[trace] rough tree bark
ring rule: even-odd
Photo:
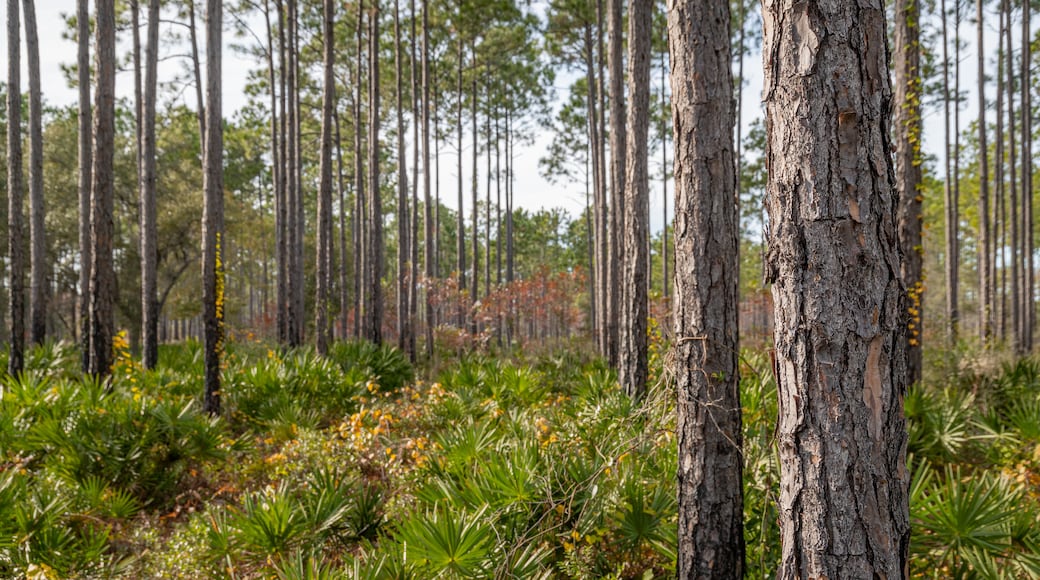
[[[627,395],[637,400],[645,395],[648,372],[647,329],[647,288],[646,283],[648,268],[646,251],[648,236],[647,228],[649,208],[648,167],[649,96],[650,74],[650,44],[653,8],[652,0],[630,0],[629,9],[628,56],[629,70],[629,94],[632,101],[627,114],[626,175],[623,221],[624,242],[620,332],[620,347],[618,353],[618,370],[620,382]]]
[[[794,0],[764,0],[763,7],[768,184],[766,202],[769,214],[768,263],[776,321],[774,334],[779,403],[777,437],[781,467],[779,507],[782,543],[781,578],[901,578],[906,570],[910,537],[906,459],[907,431],[901,402],[908,386],[905,352],[907,302],[901,277],[889,125],[891,102],[886,44],[885,3],[881,0],[838,0],[826,3],[807,3]]]
[[[323,59],[324,79],[322,109],[322,119],[317,220],[318,227],[317,236],[315,320],[316,350],[321,355],[327,354],[330,341],[329,308],[332,274],[330,268],[333,242],[332,235],[332,200],[333,178],[332,164],[333,130],[333,109],[335,101],[335,78],[334,74],[335,54],[334,26],[335,14],[335,4],[333,0],[323,0],[323,30],[324,42]]]
[[[739,389],[739,260],[738,256],[739,216],[734,200],[736,180],[732,134],[736,120],[732,95],[730,12],[728,0],[676,0],[668,13],[668,34],[672,65],[672,113],[674,131],[676,280],[674,310],[679,451],[679,533],[678,578],[743,578],[744,568],[742,468],[742,430]]]
[[[160,0],[150,0],[148,8],[147,53],[142,107],[143,117],[141,132],[142,138],[140,192],[140,221],[141,239],[140,243],[142,286],[142,319],[143,363],[146,369],[153,369],[158,361],[158,319],[157,276],[158,244],[156,202],[156,114]]]
[[[212,415],[218,414],[221,408],[220,377],[224,335],[224,267],[221,247],[226,242],[222,238],[224,226],[222,95],[222,0],[207,0],[206,24],[207,48],[206,128],[204,154],[204,198],[202,224],[202,258],[205,385],[204,410]]]
[[[895,148],[895,184],[899,194],[898,223],[901,248],[904,257],[901,273],[903,281],[908,290],[911,311],[908,325],[907,358],[910,383],[920,381],[922,374],[922,353],[920,341],[922,324],[923,272],[922,218],[921,203],[923,199],[919,190],[922,182],[921,157],[922,118],[921,113],[922,88],[920,65],[920,13],[919,0],[895,0],[894,46],[893,63],[895,71],[894,102]]]
[[[20,53],[20,13],[18,0],[7,0],[8,83],[7,88],[7,158],[9,282],[8,318],[10,326],[10,346],[8,366],[8,373],[13,376],[20,374],[24,366],[24,263],[22,231],[23,191],[21,124]]]
[[[90,213],[91,231],[90,304],[90,356],[88,362],[88,373],[96,377],[105,377],[111,372],[112,358],[112,342],[115,329],[114,319],[115,281],[113,262],[114,148],[115,116],[115,13],[114,0],[99,0],[96,4],[96,62],[97,80],[95,98],[93,177]]]

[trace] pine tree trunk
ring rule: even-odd
[[[1008,144],[1007,160],[1008,159],[1009,192],[1008,205],[1010,212],[1009,221],[1011,226],[1010,241],[1011,278],[1010,282],[1011,294],[1012,345],[1016,353],[1022,353],[1022,324],[1019,277],[1020,259],[1017,176],[1016,171],[1016,128],[1014,112],[1014,83],[1013,48],[1011,33],[1011,11],[1009,0],[1002,0],[1002,8],[1005,19],[1006,58],[1008,79],[1006,86],[1008,128],[1007,126]]]
[[[630,0],[628,42],[629,84],[628,89],[632,104],[628,109],[626,155],[627,160],[623,220],[624,243],[620,331],[620,347],[618,355],[618,372],[620,382],[627,395],[638,401],[645,395],[648,372],[647,347],[647,291],[646,282],[648,269],[646,248],[648,237],[647,226],[649,209],[648,172],[649,89],[650,81],[650,44],[653,8],[652,0]]]
[[[199,55],[197,26],[196,22],[195,5],[195,0],[187,0],[189,22],[188,26],[189,30],[189,40],[191,45],[192,63],[192,70],[194,79],[197,109],[196,114],[199,127],[200,143],[204,154],[205,140],[203,136],[205,135],[205,105],[203,93],[203,86],[201,74],[201,63]]]
[[[1034,245],[1032,203],[1032,152],[1031,69],[1031,49],[1032,37],[1030,25],[1030,4],[1023,1],[1021,66],[1022,74],[1021,82],[1022,152],[1022,237],[1023,275],[1021,295],[1023,300],[1022,311],[1022,352],[1027,353],[1032,351],[1036,316],[1034,293],[1034,262],[1033,251]]]
[[[431,177],[430,148],[431,126],[430,94],[431,86],[430,67],[429,0],[422,0],[423,39],[422,62],[422,154],[424,205],[424,257],[426,284],[425,316],[426,342],[427,357],[432,359],[434,350],[433,337],[434,316],[432,296],[429,290],[429,283],[436,277],[436,254],[433,207],[431,196]]]
[[[90,353],[88,373],[96,377],[107,377],[112,369],[112,343],[115,330],[114,318],[115,278],[113,265],[114,148],[115,120],[115,13],[114,0],[99,0],[96,4],[96,56],[95,67],[97,80],[95,98],[93,180],[90,211],[92,255],[90,279]]]
[[[894,102],[895,148],[895,185],[899,193],[898,222],[901,249],[904,257],[901,273],[903,282],[908,289],[911,308],[906,349],[911,384],[921,380],[922,372],[922,357],[921,342],[923,284],[922,267],[923,261],[921,197],[920,189],[922,180],[921,165],[922,160],[920,147],[922,135],[920,51],[919,0],[897,0],[895,6],[893,62],[895,70]]]
[[[366,316],[364,312],[367,304],[366,295],[368,291],[368,259],[366,250],[368,243],[367,207],[362,149],[364,127],[362,121],[362,100],[364,92],[363,75],[363,63],[364,45],[363,41],[364,21],[364,2],[358,2],[356,29],[357,37],[355,72],[354,135],[355,229],[354,227],[355,245],[354,254],[355,260],[354,293],[354,336],[359,339],[367,335],[367,328],[362,323]]]
[[[999,12],[997,63],[997,86],[995,108],[996,117],[995,154],[995,207],[994,256],[995,272],[994,281],[996,285],[995,300],[997,312],[996,317],[996,334],[999,341],[1004,344],[1007,338],[1006,329],[1006,274],[1007,262],[1005,256],[1007,226],[1006,221],[1004,159],[1004,119],[1003,115],[1004,73],[1003,55],[1005,50],[1004,39],[1004,20],[1002,6]]]
[[[224,267],[222,253],[224,221],[223,139],[222,116],[222,1],[208,0],[206,17],[207,53],[206,128],[204,153],[204,199],[202,223],[204,340],[205,344],[205,393],[204,410],[213,415],[221,412],[221,361],[223,356],[225,287],[224,282]]]
[[[92,149],[92,113],[90,91],[91,82],[89,53],[90,37],[89,0],[77,0],[77,45],[78,115],[78,166],[79,238],[79,256],[80,260],[79,283],[79,341],[81,345],[81,370],[88,373],[90,354],[90,302],[89,298],[90,268],[92,261],[91,227],[90,216],[93,154]]]
[[[10,347],[8,365],[8,373],[13,376],[20,375],[24,367],[25,330],[24,301],[24,266],[22,221],[24,189],[23,179],[21,127],[20,48],[20,13],[18,0],[8,0],[7,10],[8,75],[7,94],[7,162],[9,291],[8,317],[10,325]]]
[[[287,118],[287,51],[285,13],[283,0],[275,0],[275,7],[278,14],[278,52],[279,56],[278,75],[279,98],[277,115],[272,111],[272,117],[277,116],[277,121],[273,121],[273,133],[276,137],[276,158],[275,215],[277,278],[276,298],[276,320],[278,343],[285,346],[289,341],[288,305],[289,285],[288,230],[287,226],[288,212],[287,189],[288,185]],[[275,85],[272,81],[272,93]]]
[[[478,202],[479,188],[478,165],[479,153],[478,110],[477,72],[475,66],[472,72],[473,78],[471,82],[471,129],[473,142],[472,153],[472,180],[471,184],[472,228],[471,244],[473,269],[470,290],[469,303],[465,305],[469,313],[471,334],[476,334],[478,330],[476,320],[473,316],[472,308],[478,300],[478,288],[480,267],[479,262],[479,230],[478,219],[479,213]],[[476,59],[475,47],[471,45],[472,59]]]
[[[619,321],[624,325],[628,323],[623,310],[623,286],[628,280],[622,280],[622,264],[628,252],[625,246],[625,220],[626,202],[630,197],[626,190],[626,170],[629,166],[627,145],[629,141],[626,134],[626,113],[624,79],[624,62],[622,57],[623,29],[623,0],[607,0],[608,48],[607,54],[609,82],[610,153],[611,151],[609,221],[607,225],[606,288],[606,355],[612,366],[619,365],[619,351],[621,347],[621,334],[627,329],[618,327]],[[635,70],[630,60],[629,64],[630,70]],[[628,27],[631,35],[632,24]],[[630,47],[629,52],[631,60],[632,51]]]
[[[990,251],[989,180],[988,149],[986,124],[985,75],[985,54],[983,50],[977,50],[979,115],[978,119],[979,175],[979,192],[978,207],[979,215],[978,248],[980,335],[984,345],[989,345],[993,333],[991,319],[992,309]],[[983,0],[976,0],[977,47],[984,47],[984,21]]]
[[[369,263],[368,276],[369,307],[366,312],[368,330],[367,339],[376,344],[382,344],[383,299],[382,294],[383,254],[383,238],[381,192],[379,184],[379,138],[380,124],[379,109],[380,105],[379,82],[379,2],[375,0],[371,7],[369,23],[369,69],[368,82],[369,92],[368,123],[369,127],[368,140],[368,187],[370,195],[369,212],[369,242],[366,248]]]
[[[29,187],[31,268],[30,283],[30,339],[33,344],[42,344],[46,338],[47,328],[47,275],[48,271],[43,186],[43,147],[40,60],[35,7],[33,0],[23,0],[23,6],[30,92],[29,107],[30,140],[29,149],[30,164]]]
[[[397,133],[397,187],[398,191],[397,202],[397,243],[397,322],[398,346],[402,351],[407,352],[408,336],[411,332],[409,327],[408,284],[408,269],[410,250],[410,222],[408,202],[408,185],[406,165],[406,152],[404,138],[405,131],[402,100],[405,93],[403,84],[399,0],[394,1],[395,82],[396,94],[395,104]]]
[[[457,75],[456,92],[457,96],[456,119],[457,154],[457,184],[458,204],[456,218],[457,224],[456,240],[458,288],[460,293],[467,288],[466,263],[464,194],[463,165],[463,76],[464,48],[462,37],[460,34],[457,43]],[[465,316],[462,305],[460,303],[457,322],[460,328],[465,324]]]
[[[322,355],[327,354],[330,341],[329,330],[329,305],[331,293],[331,256],[333,244],[332,233],[332,200],[333,178],[332,164],[333,130],[333,109],[336,97],[334,72],[335,58],[335,4],[333,0],[323,0],[323,57],[324,71],[321,140],[317,218],[317,242],[315,319],[316,351]]]
[[[148,8],[147,54],[142,106],[143,118],[141,130],[142,141],[140,191],[141,266],[142,284],[142,321],[143,361],[145,368],[153,369],[158,361],[158,329],[157,272],[158,250],[156,195],[157,170],[156,165],[156,105],[157,101],[160,0],[150,0]]]
[[[418,182],[419,160],[419,127],[420,123],[419,98],[417,47],[417,14],[415,0],[410,0],[411,25],[409,42],[410,46],[410,93],[412,109],[412,161],[411,200],[412,204],[410,242],[410,269],[408,295],[409,334],[406,346],[406,351],[411,361],[416,362],[417,352],[418,302],[419,252],[419,207]]]
[[[769,275],[774,299],[776,372],[779,396],[777,438],[781,468],[779,507],[782,549],[780,578],[901,578],[906,572],[910,534],[906,458],[907,431],[901,402],[908,386],[905,352],[907,302],[901,276],[893,169],[889,152],[891,100],[885,38],[885,4],[880,0],[843,0],[822,4],[767,0],[763,6],[768,178],[766,203],[769,213]]]
[[[951,169],[951,159],[955,153],[951,152],[950,109],[951,96],[950,92],[946,2],[942,0],[941,4],[943,55],[943,94],[945,137],[945,166],[944,189],[945,219],[945,247],[944,262],[946,301],[946,336],[948,345],[952,345],[956,342],[959,318],[957,286],[959,261],[958,252],[958,209],[954,186],[955,175]]]
[[[291,69],[294,79],[295,88],[291,93],[294,115],[290,144],[293,148],[293,171],[290,176],[294,183],[292,190],[294,194],[293,202],[294,214],[292,218],[294,256],[293,257],[294,268],[293,277],[295,284],[293,294],[295,313],[295,322],[294,345],[302,345],[305,341],[305,270],[304,257],[305,211],[302,171],[303,164],[302,151],[302,117],[300,93],[302,88],[300,63],[299,2],[295,0],[292,3],[292,15],[291,28],[292,34]]]
[[[678,578],[742,578],[744,570],[741,409],[739,391],[739,260],[738,256],[739,216],[734,200],[736,183],[732,134],[736,122],[732,89],[729,3],[725,0],[680,0],[672,4],[668,14],[670,51],[673,61],[672,115],[675,135],[676,217],[676,291],[674,307],[679,451],[679,531]]]
[[[600,354],[605,356],[607,352],[607,314],[605,310],[607,297],[607,239],[605,235],[607,224],[608,214],[606,193],[602,190],[598,177],[603,170],[601,166],[602,160],[598,154],[598,144],[602,139],[599,130],[598,116],[599,112],[595,89],[597,85],[594,61],[594,48],[591,24],[584,25],[584,42],[583,55],[585,59],[587,92],[586,97],[586,105],[588,112],[588,130],[593,180],[593,205],[595,216],[595,228],[593,237],[595,246],[595,259],[592,274],[595,281],[595,292],[589,299],[597,305],[596,310],[598,317],[594,321],[594,334]],[[507,186],[507,204],[508,202],[508,184]],[[506,150],[508,158],[508,144]]]

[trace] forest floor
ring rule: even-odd
[[[653,387],[646,401],[636,406],[619,391],[614,374],[579,344],[523,359],[475,355],[442,358],[438,369],[417,372],[399,351],[357,343],[336,344],[327,358],[305,349],[279,353],[260,343],[231,344],[224,373],[224,413],[215,419],[200,413],[201,349],[194,344],[163,346],[158,370],[143,371],[121,341],[111,386],[81,377],[76,349],[62,343],[34,349],[23,379],[5,381],[0,402],[0,577],[249,578],[674,578],[676,539],[676,457],[674,391],[661,368],[663,343],[652,346]],[[1040,577],[1040,364],[1029,358],[987,374],[960,371],[908,392],[913,533],[911,573],[916,577]],[[773,435],[776,417],[776,392],[767,357],[745,352],[743,370],[745,530],[748,578],[774,577],[780,551],[776,507],[779,478]]]

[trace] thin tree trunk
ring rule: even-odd
[[[278,121],[272,125],[281,129],[273,131],[277,134],[277,162],[275,202],[275,213],[277,276],[276,300],[277,304],[276,322],[279,344],[285,345],[289,343],[289,276],[288,185],[288,157],[287,74],[287,53],[288,49],[286,37],[285,8],[282,0],[275,0],[275,6],[278,14],[279,76]]]
[[[942,21],[943,61],[943,94],[945,137],[945,176],[944,180],[945,220],[945,245],[944,266],[946,290],[946,335],[948,345],[953,345],[956,341],[959,316],[957,287],[958,283],[958,210],[954,182],[956,178],[951,169],[951,157],[950,136],[950,91],[946,1],[941,0]]]
[[[652,0],[630,0],[628,42],[629,84],[628,89],[632,104],[628,109],[626,155],[627,161],[623,218],[624,240],[620,333],[620,347],[618,355],[618,372],[620,382],[627,395],[638,401],[645,395],[648,372],[647,331],[647,304],[646,281],[648,270],[646,248],[648,236],[647,221],[649,200],[648,181],[648,153],[650,62],[650,44],[653,8]]]
[[[1024,260],[1023,266],[1022,299],[1023,338],[1022,351],[1027,353],[1032,351],[1036,316],[1034,293],[1034,263],[1033,250],[1034,246],[1032,204],[1032,152],[1031,69],[1031,52],[1032,32],[1030,26],[1030,16],[1031,8],[1028,2],[1023,2],[1022,30],[1021,81],[1022,153],[1022,240],[1023,248],[1022,253]]]
[[[992,256],[990,252],[989,180],[988,149],[986,126],[985,76],[984,29],[984,19],[983,0],[976,0],[977,47],[979,116],[978,121],[978,141],[980,170],[978,208],[979,212],[978,257],[980,310],[980,337],[984,345],[989,345],[993,333],[991,320],[992,302],[990,277],[991,271],[990,261]]]
[[[739,256],[739,215],[734,200],[736,177],[732,135],[736,122],[732,89],[729,7],[727,0],[678,0],[668,12],[670,50],[675,68],[672,103],[675,135],[676,215],[676,299],[674,307],[677,365],[679,461],[679,533],[678,578],[743,578],[744,566],[741,409],[739,391]]]
[[[420,120],[418,87],[417,34],[417,16],[415,0],[410,0],[411,27],[410,32],[410,93],[412,109],[412,178],[411,197],[410,268],[408,296],[408,311],[410,332],[408,338],[406,351],[411,361],[415,362],[417,355],[418,300],[419,224],[418,180],[419,160],[419,130]]]
[[[397,202],[398,207],[397,226],[398,243],[397,252],[397,321],[398,347],[407,353],[408,336],[411,332],[409,322],[408,292],[409,288],[407,275],[410,252],[410,223],[408,201],[408,189],[406,163],[406,151],[404,139],[403,97],[405,93],[403,84],[399,0],[395,0],[394,5],[395,80],[396,91],[397,159],[397,186],[398,191]]]
[[[595,89],[597,85],[596,79],[595,54],[591,24],[584,25],[584,46],[583,55],[585,59],[587,92],[586,98],[588,114],[587,118],[593,178],[593,203],[595,214],[595,247],[596,259],[593,274],[597,292],[590,298],[599,305],[597,311],[598,317],[594,322],[594,333],[600,355],[607,355],[607,308],[606,304],[607,288],[607,198],[600,186],[601,159],[598,153],[598,143],[603,139],[599,132],[598,113],[598,106]],[[506,138],[507,142],[507,167],[509,154],[508,143],[509,135],[507,126]],[[508,203],[508,184],[507,186],[507,205]]]
[[[196,18],[195,9],[195,0],[187,0],[189,23],[189,40],[191,45],[193,73],[195,85],[196,101],[197,110],[196,114],[199,127],[200,143],[204,156],[205,140],[203,137],[206,134],[205,129],[205,105],[203,93],[203,87],[201,75],[201,63],[199,55]]]
[[[426,282],[424,286],[426,290],[425,310],[426,326],[426,352],[429,359],[433,358],[433,328],[434,324],[433,297],[429,290],[429,285],[436,276],[436,254],[433,207],[431,197],[430,146],[431,127],[430,93],[431,86],[430,67],[429,0],[422,0],[423,39],[422,62],[422,154],[424,205],[424,240],[425,251],[424,258]]]
[[[20,48],[20,13],[18,0],[8,0],[7,10],[8,75],[7,96],[7,159],[9,292],[8,315],[10,326],[10,347],[8,365],[8,373],[14,377],[22,373],[24,366],[25,331],[24,302],[24,263],[22,225],[23,201],[23,177],[21,127]]]
[[[767,2],[763,5],[768,176],[766,203],[769,211],[769,280],[774,297],[776,371],[779,397],[777,440],[781,469],[779,512],[782,543],[779,576],[785,578],[903,578],[907,569],[910,534],[908,501],[909,473],[906,466],[907,429],[901,401],[909,385],[904,348],[907,300],[901,279],[893,169],[888,149],[891,102],[885,40],[885,4],[880,0],[842,0],[818,4]],[[836,25],[846,32],[839,36],[829,33]]]
[[[669,242],[668,229],[669,225],[668,212],[668,181],[669,173],[667,152],[668,146],[668,140],[667,119],[663,119],[661,135],[662,141],[662,252],[662,297],[667,300],[671,297],[669,281]],[[667,92],[668,54],[662,54],[661,81],[662,101],[667,102],[668,97]],[[737,149],[736,165],[739,169],[739,143]],[[738,97],[738,111],[740,110]],[[739,112],[736,118],[739,119]],[[739,136],[739,127],[737,131]]]
[[[362,123],[363,73],[363,63],[364,45],[363,41],[364,21],[364,2],[358,2],[357,23],[357,31],[354,125],[355,217],[355,245],[354,308],[355,312],[354,327],[354,336],[359,339],[366,335],[367,330],[363,328],[362,322],[365,318],[364,310],[367,304],[365,296],[368,291],[367,279],[368,261],[366,249],[368,245],[367,204],[365,191],[364,166],[362,151],[362,136],[364,128]]]
[[[323,0],[323,56],[324,72],[318,202],[317,211],[317,241],[315,319],[316,349],[319,354],[326,355],[331,339],[329,335],[329,305],[330,301],[332,273],[330,268],[333,243],[332,234],[332,200],[333,178],[332,164],[333,132],[333,110],[336,97],[334,69],[335,63],[335,0]]]
[[[89,297],[90,269],[92,262],[92,248],[90,235],[92,227],[90,221],[92,170],[93,159],[92,148],[92,115],[90,91],[91,84],[89,51],[90,25],[89,19],[88,0],[77,0],[77,75],[79,95],[78,102],[78,166],[79,236],[79,326],[81,350],[81,370],[88,373],[90,354],[90,302]]]
[[[146,369],[153,369],[158,361],[158,325],[157,276],[158,244],[156,198],[156,116],[160,4],[160,0],[149,0],[147,36],[148,48],[143,96],[143,112],[140,193],[141,261],[142,275],[142,318],[143,362]]]
[[[470,311],[478,300],[478,288],[480,267],[479,234],[478,215],[479,217],[478,198],[479,180],[478,173],[479,145],[478,122],[478,109],[477,72],[476,65],[474,61],[472,73],[471,123],[473,144],[472,155],[472,180],[471,187],[472,209],[472,264],[473,270],[470,289],[469,303],[465,306]],[[478,330],[475,318],[471,316],[470,326],[471,333],[475,335]],[[472,58],[476,61],[476,54],[475,47],[471,45]]]
[[[368,339],[375,344],[382,344],[383,299],[382,294],[383,253],[383,238],[381,195],[379,165],[380,98],[379,89],[379,15],[380,9],[378,0],[374,0],[371,7],[369,23],[369,74],[368,78],[369,96],[368,170],[370,199],[369,208],[369,243],[366,248],[369,258],[368,278],[370,302],[367,311]]]
[[[1000,342],[1005,343],[1007,339],[1006,318],[1006,276],[1007,261],[1005,257],[1007,227],[1006,220],[1004,163],[1005,165],[1003,104],[1004,84],[1004,64],[1003,57],[1005,49],[1003,6],[999,11],[997,63],[997,86],[995,107],[996,111],[995,162],[995,206],[994,259],[996,274],[993,281],[997,283],[995,302],[997,311],[996,320],[997,327],[996,332]]]
[[[222,1],[208,0],[206,16],[207,52],[206,128],[204,153],[204,199],[202,225],[202,246],[203,308],[205,339],[205,392],[204,409],[212,415],[220,414],[221,405],[221,362],[223,355],[225,286],[222,250],[224,222],[222,96]]]
[[[898,215],[899,239],[904,259],[901,272],[903,282],[908,290],[911,307],[906,350],[911,384],[920,381],[922,374],[922,356],[921,343],[923,283],[922,269],[923,259],[921,202],[922,162],[920,145],[922,136],[920,50],[920,8],[918,0],[897,0],[895,6],[894,46],[893,57],[895,72],[894,101],[895,149],[895,184],[899,193]]]
[[[31,255],[30,297],[31,309],[30,341],[34,344],[43,344],[47,333],[47,250],[45,224],[45,210],[43,190],[43,154],[42,109],[39,45],[34,0],[23,0],[23,6],[30,90],[29,109],[30,134],[29,153],[30,160],[29,191]]]
[[[463,76],[464,48],[461,34],[458,39],[457,49],[457,105],[456,109],[457,117],[456,127],[457,145],[457,185],[458,195],[456,248],[457,254],[457,267],[458,287],[460,292],[467,288],[466,267],[465,229],[463,165]],[[465,316],[461,303],[458,315],[458,323],[460,327],[465,323]]]
[[[1011,232],[1010,257],[1012,265],[1011,274],[1011,296],[1012,342],[1015,353],[1021,353],[1023,329],[1021,311],[1019,275],[1021,261],[1020,257],[1018,207],[1018,195],[1016,173],[1016,127],[1014,115],[1014,86],[1013,45],[1011,37],[1011,10],[1008,0],[1003,0],[1002,5],[1006,20],[1005,35],[1007,50],[1006,56],[1008,80],[1007,84],[1008,152],[1009,200]]]
[[[293,148],[293,171],[290,176],[294,183],[292,190],[294,194],[293,248],[295,253],[293,278],[295,282],[293,295],[295,311],[295,345],[303,345],[305,340],[305,275],[304,252],[305,217],[305,205],[303,199],[302,168],[303,164],[301,127],[302,119],[300,94],[302,87],[300,65],[299,2],[295,0],[292,3],[292,19],[290,23],[292,35],[291,70],[294,80],[295,88],[290,94],[294,110],[293,125],[290,144]]]
[[[333,114],[336,148],[337,178],[339,205],[339,232],[340,254],[338,263],[339,283],[339,307],[340,311],[339,336],[341,340],[345,340],[348,332],[347,328],[349,307],[347,261],[348,252],[346,237],[347,226],[346,221],[347,210],[346,206],[342,146],[338,109],[334,106]]]
[[[114,0],[98,0],[96,4],[96,62],[97,80],[95,98],[93,180],[91,199],[91,231],[92,255],[90,282],[90,353],[88,373],[96,377],[107,377],[112,367],[112,342],[115,329],[114,319],[115,281],[113,266],[113,223],[115,103],[115,13]]]
[[[606,321],[606,354],[612,366],[619,366],[620,336],[626,329],[618,327],[619,321],[624,325],[629,320],[624,320],[623,287],[628,281],[622,279],[622,263],[627,252],[624,246],[626,203],[630,197],[627,192],[626,171],[628,167],[628,148],[624,79],[624,63],[622,55],[623,29],[623,0],[607,0],[608,38],[609,110],[610,127],[609,131],[611,152],[609,222],[607,226],[606,289],[605,317]],[[630,70],[635,70],[631,62],[633,51],[629,48]]]
[[[286,20],[286,75],[287,79],[286,98],[286,151],[287,155],[286,174],[286,220],[285,224],[287,269],[286,300],[287,305],[286,328],[288,345],[292,347],[300,346],[300,319],[303,314],[298,308],[296,297],[303,280],[297,277],[298,265],[298,255],[297,246],[300,242],[296,226],[296,216],[298,209],[299,192],[298,169],[300,161],[298,155],[297,112],[298,88],[296,64],[297,58],[296,51],[297,45],[296,0],[289,0],[286,4],[287,15]]]

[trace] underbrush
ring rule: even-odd
[[[77,350],[55,343],[32,351],[25,376],[3,382],[0,400],[0,578],[417,578],[666,578],[675,576],[676,487],[675,393],[665,380],[657,380],[645,402],[634,406],[601,361],[580,352],[558,351],[516,362],[476,355],[443,363],[436,376],[420,381],[405,357],[394,349],[351,343],[335,345],[327,359],[305,349],[278,352],[259,345],[231,345],[223,374],[225,414],[214,419],[201,413],[201,351],[195,343],[163,348],[157,370],[143,371],[120,340],[111,383],[95,383],[79,375]],[[910,426],[911,513],[913,526],[911,575],[924,578],[1040,578],[1040,363],[1028,360],[1004,367],[1000,373],[914,389],[904,398]],[[775,453],[776,389],[767,357],[746,353],[742,365],[745,525],[748,578],[775,577],[780,554],[776,504],[780,468]],[[661,344],[654,343],[654,376],[661,377]]]

